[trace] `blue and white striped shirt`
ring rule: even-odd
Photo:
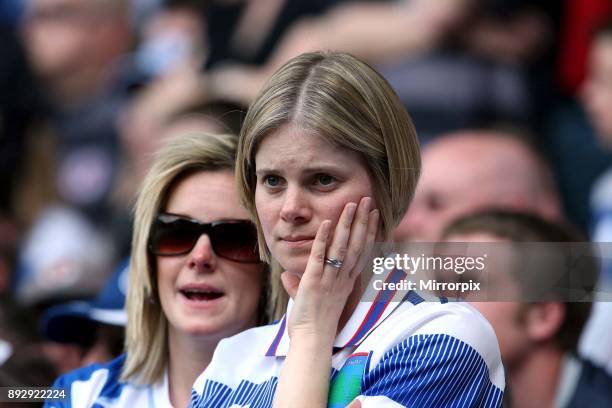
[[[95,364],[72,371],[59,377],[52,386],[56,388],[66,390],[67,398],[63,400],[50,400],[45,403],[44,408],[172,408],[169,398],[167,374],[166,372],[161,381],[151,385],[141,385],[120,381],[121,372],[125,359],[125,354],[105,364]]]
[[[426,300],[415,292],[380,291],[371,302],[364,296],[346,325],[335,339],[328,407],[335,408],[344,407],[356,398],[360,400],[363,408],[376,407],[421,407],[442,406],[465,407],[501,407],[505,380],[497,340],[493,330],[487,321],[473,308],[466,303],[451,302],[437,298],[433,301]],[[260,408],[271,407],[282,365],[289,349],[289,340],[286,323],[293,304],[290,300],[287,315],[276,324],[251,329],[220,342],[209,366],[193,385],[191,406],[195,408],[240,407]],[[393,271],[386,276],[386,282],[398,281],[406,276],[402,271]]]

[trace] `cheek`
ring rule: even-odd
[[[243,305],[248,305],[255,308],[254,312],[258,312],[256,310],[262,290],[264,278],[264,271],[265,267],[262,265],[253,265],[239,269],[233,270],[231,274],[227,274],[235,291]]]
[[[177,263],[175,257],[159,257],[156,263],[156,276],[155,281],[157,288],[159,296],[162,297],[164,293],[172,289],[177,273],[181,266]]]
[[[504,341],[515,337],[517,329],[516,319],[517,311],[515,306],[510,302],[490,302],[490,304],[486,305],[483,314],[491,324],[499,337]]]
[[[350,198],[345,200],[339,200],[338,204],[334,205],[328,201],[323,201],[319,211],[319,217],[321,221],[327,219],[332,221],[333,226],[337,225],[338,222],[344,208],[347,203],[351,202]]]
[[[255,195],[254,201],[257,214],[263,228],[265,229],[269,222],[271,218],[271,200],[261,196],[263,195],[259,193],[260,189],[257,189]]]
[[[345,192],[339,192],[333,197],[325,197],[321,200],[319,208],[319,217],[321,220],[328,219],[332,221],[333,225],[336,225],[345,207],[349,203],[359,204],[362,198],[368,196],[374,198],[371,191],[347,191]]]
[[[155,282],[159,292],[164,283],[164,279],[165,275],[159,272],[164,271],[168,268],[165,265],[165,264],[164,260],[160,260],[158,259],[156,263]]]
[[[255,205],[257,213],[266,240],[269,236],[270,231],[272,231],[275,224],[279,217],[280,208],[277,204],[277,200],[269,197],[262,197],[256,193],[255,198]]]

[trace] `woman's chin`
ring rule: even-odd
[[[303,275],[302,271],[285,270],[282,275],[281,279],[282,285],[285,290],[289,296],[293,299],[297,291]]]
[[[303,275],[307,265],[308,257],[306,257],[303,259],[296,259],[296,257],[291,257],[290,259],[284,258],[286,259],[277,259],[277,260],[281,266],[283,271],[288,272],[292,274],[300,276]]]

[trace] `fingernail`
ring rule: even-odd
[[[364,207],[367,211],[369,211],[371,207],[371,198],[369,197],[364,197],[362,200]]]
[[[330,231],[331,222],[330,220],[327,220],[323,221],[323,235],[326,240],[329,235]]]
[[[355,213],[357,206],[355,203],[350,203],[346,206],[348,207],[347,210],[348,216],[352,219]]]

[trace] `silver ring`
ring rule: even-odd
[[[337,259],[329,258],[326,257],[324,260],[325,263],[335,268],[339,269],[342,267],[343,263],[343,261]]]

